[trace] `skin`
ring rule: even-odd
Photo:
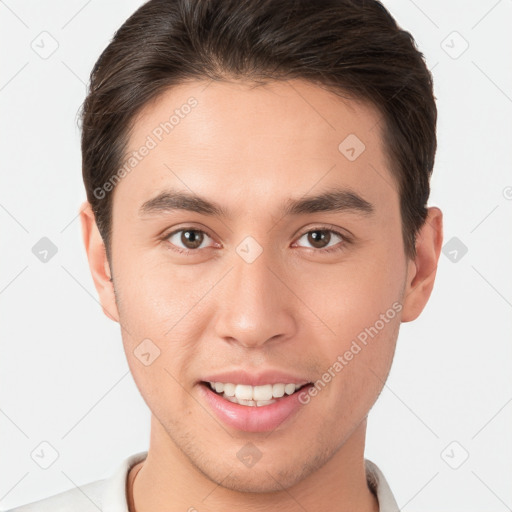
[[[338,97],[315,85],[298,80],[251,87],[243,82],[193,82],[174,87],[147,106],[135,121],[128,147],[136,151],[155,127],[193,96],[199,103],[114,189],[111,269],[89,203],[83,203],[81,215],[83,237],[92,275],[105,314],[120,324],[126,357],[137,386],[151,411],[151,437],[147,460],[131,469],[128,482],[130,509],[139,512],[180,511],[271,511],[329,510],[359,512],[378,511],[378,502],[367,486],[363,461],[367,416],[382,389],[392,364],[400,323],[417,319],[432,292],[442,241],[442,211],[430,206],[427,221],[418,235],[415,260],[405,258],[397,188],[382,143],[378,112],[370,105]],[[270,433],[241,432],[219,423],[200,394],[198,381],[208,373],[234,369],[280,369],[316,381],[349,347],[359,333],[373,324],[398,300],[403,309],[308,404]],[[375,206],[371,217],[349,212],[323,212],[283,218],[280,208],[288,201],[335,187],[349,187]],[[219,218],[177,209],[142,219],[137,212],[142,204],[167,187],[193,192],[218,203],[233,213],[231,218]],[[200,248],[190,255],[177,254],[170,247],[188,248],[179,234],[166,241],[162,237],[189,226],[207,232]],[[350,244],[333,235],[325,245],[343,247],[342,251],[322,254],[307,232],[330,227],[353,236]],[[236,253],[237,246],[249,234],[261,245],[263,253],[250,265]],[[162,351],[152,364],[146,367],[134,356],[134,349],[147,337]],[[351,132],[367,146],[364,152],[352,163],[337,148]],[[263,455],[252,468],[244,466],[235,455],[248,442],[255,444]]]

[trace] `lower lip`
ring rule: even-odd
[[[303,387],[300,391],[283,397],[278,399],[272,404],[264,406],[246,406],[234,403],[227,400],[210,389],[207,384],[202,383],[199,387],[206,400],[218,418],[225,424],[238,430],[250,432],[264,432],[274,430],[297,411],[303,405],[299,400],[299,394],[307,390],[307,386]]]

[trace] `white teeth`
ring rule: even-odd
[[[259,401],[249,400],[240,399],[240,400],[235,397],[228,397],[224,395],[223,396],[223,397],[231,402],[247,406],[255,406],[259,407],[262,406],[269,405],[275,402],[277,400],[263,400]]]
[[[234,384],[230,383],[225,383],[224,386],[224,394],[229,397],[234,397],[235,395],[235,390],[236,386]]]
[[[253,387],[249,385],[237,384],[235,390],[235,395],[238,400],[253,400]]]
[[[295,384],[286,384],[285,387],[285,393],[289,395],[290,395],[295,392]]]
[[[263,400],[267,401],[272,399],[273,393],[273,386],[269,384],[268,385],[256,386],[254,387],[253,392],[253,399],[259,401],[263,401]]]
[[[230,401],[244,405],[253,406],[260,406],[267,405],[274,402],[274,399],[280,398],[285,395],[291,395],[302,386],[301,384],[287,383],[289,384],[282,383],[270,384],[255,386],[241,384],[214,382],[209,382],[210,388]]]
[[[271,404],[275,402],[275,400],[263,400],[259,401],[256,401],[256,405],[259,406],[263,406]]]
[[[285,390],[285,384],[281,384],[279,383],[273,385],[272,392],[273,396],[277,398],[284,396]]]

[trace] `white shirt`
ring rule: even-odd
[[[129,512],[127,503],[126,490],[126,481],[130,468],[147,457],[147,450],[132,455],[125,459],[110,477],[83,485],[79,488],[74,488],[35,502],[10,510],[5,512],[99,512]],[[365,459],[366,474],[369,487],[376,494],[379,504],[379,512],[400,512],[386,479],[379,468],[372,462]]]

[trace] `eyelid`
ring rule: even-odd
[[[337,226],[328,224],[315,225],[306,229],[294,238],[300,238],[304,235],[310,232],[315,231],[329,231],[333,232],[339,236],[345,241],[348,242],[352,241],[352,235],[346,232],[348,231]]]
[[[342,247],[352,242],[352,237],[342,232],[345,231],[337,226],[326,224],[309,227],[300,233],[300,234],[295,236],[294,240],[298,240],[308,233],[315,231],[325,231],[333,233],[341,238],[343,242],[339,242],[332,247],[320,248],[321,249],[304,247],[306,249],[319,253],[327,253],[336,248],[341,243]],[[189,230],[199,232],[204,234],[214,241],[215,239],[206,229],[194,227],[195,226],[186,225],[173,230],[168,233],[163,235],[162,240],[173,246],[175,251],[184,254],[197,253],[202,250],[214,247],[215,246],[210,246],[199,249],[190,249],[179,247],[169,241],[170,237],[180,232]],[[218,245],[218,242],[214,242]]]
[[[201,228],[189,225],[185,225],[172,230],[162,236],[162,240],[173,246],[175,251],[182,253],[197,253],[202,250],[212,248],[216,246],[213,245],[199,249],[189,249],[182,247],[177,246],[171,242],[170,242],[169,238],[174,235],[181,232],[186,231],[193,231],[202,233],[211,239],[215,243],[213,244],[220,245],[215,240],[215,238],[205,228]]]
[[[322,231],[329,232],[333,233],[341,239],[341,241],[330,247],[319,248],[297,246],[295,241],[293,246],[301,247],[308,250],[312,251],[316,253],[328,253],[333,252],[340,251],[344,250],[347,245],[352,243],[352,238],[341,231],[344,231],[336,226],[328,226],[325,225],[321,226],[316,226],[310,227],[297,236],[295,240],[298,240],[303,237],[303,236],[315,231]]]

